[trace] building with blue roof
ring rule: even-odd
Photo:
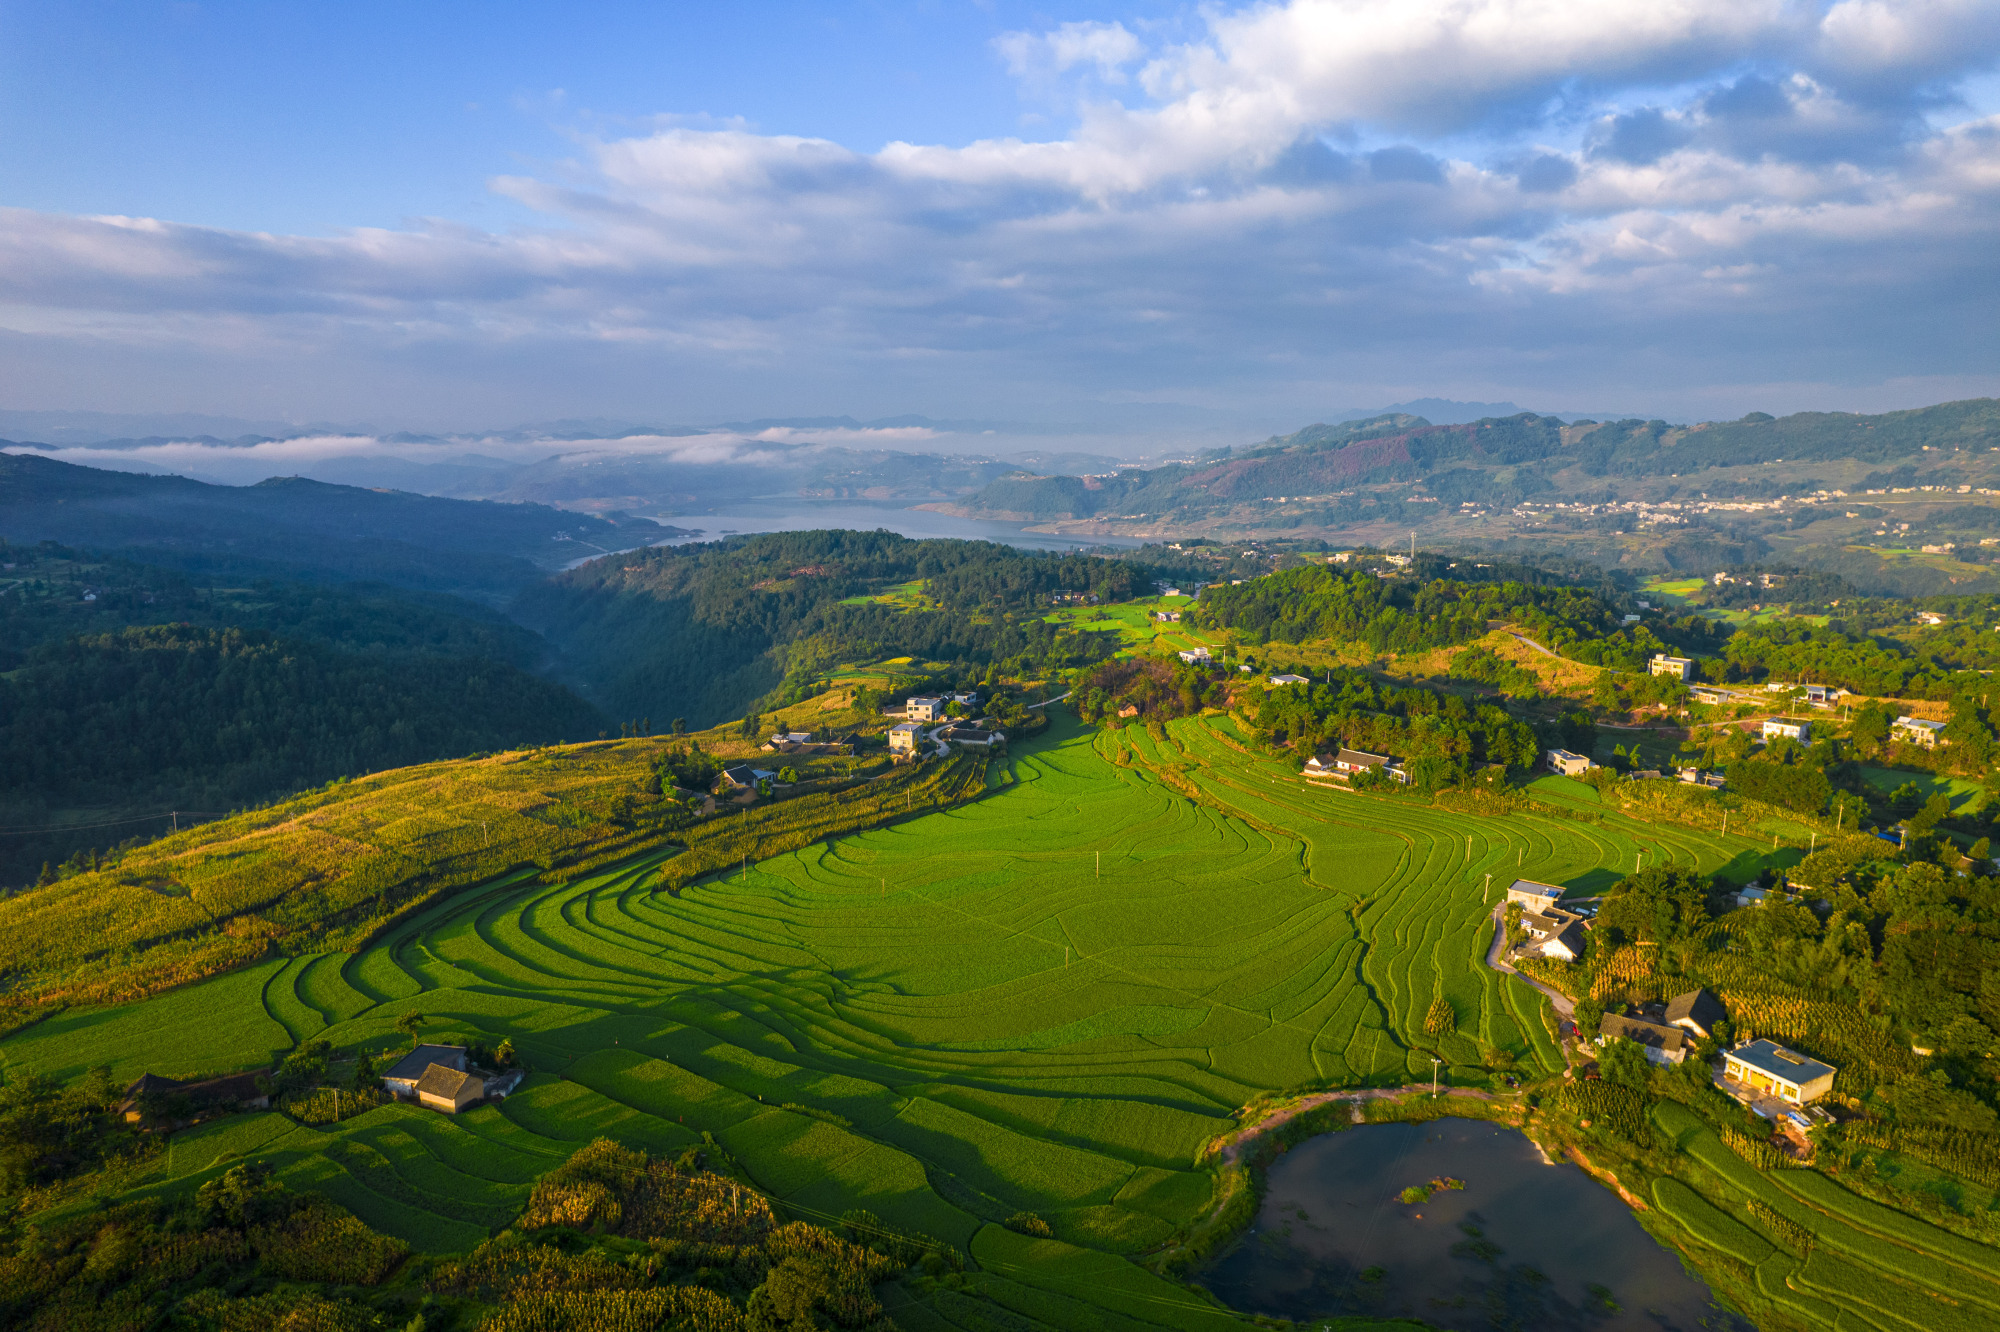
[[[1785,1048],[1766,1038],[1758,1038],[1725,1053],[1725,1075],[1727,1079],[1796,1104],[1809,1103],[1831,1092],[1837,1070],[1832,1066]]]

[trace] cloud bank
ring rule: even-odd
[[[1065,102],[1072,127],[1053,136],[855,150],[826,140],[666,122],[643,134],[582,140],[575,162],[490,183],[545,222],[500,234],[440,222],[319,237],[224,232],[155,219],[0,212],[0,396],[109,408],[175,402],[210,410],[455,417],[607,410],[694,417],[743,409],[1072,413],[1077,403],[1175,400],[1228,410],[1297,411],[1422,394],[1653,403],[1684,416],[1819,405],[1877,407],[2000,391],[1993,312],[2000,273],[2000,118],[1964,101],[1961,89],[2000,60],[2000,4],[1992,0],[1298,0],[1204,11],[1170,41],[1112,20],[1006,35],[993,55],[1038,96]]]

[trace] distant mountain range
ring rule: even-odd
[[[100,470],[30,455],[0,454],[0,538],[23,544],[52,540],[201,572],[318,580],[373,580],[401,587],[450,591],[495,604],[578,558],[655,542],[674,533],[668,527],[620,513],[583,515],[538,504],[468,501],[336,485],[294,477],[243,487],[217,486],[185,478]]]
[[[1757,412],[1733,422],[1674,427],[1662,421],[1564,419],[1528,413],[1447,425],[1403,412],[1314,426],[1246,448],[1219,449],[1192,462],[1088,476],[1019,473],[995,481],[966,503],[967,511],[1028,520],[1147,515],[1196,519],[1245,502],[1346,498],[1355,488],[1417,482],[1426,501],[1493,505],[1603,491],[1606,481],[1649,482],[1673,477],[1691,485],[1705,472],[1770,462],[1887,464],[1925,458],[1934,469],[1954,458],[1953,482],[1995,470],[1986,455],[2000,449],[2000,400],[1980,399],[1876,416],[1808,412],[1779,419]]]

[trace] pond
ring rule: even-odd
[[[1266,1197],[1252,1228],[1209,1266],[1202,1280],[1234,1309],[1301,1320],[1337,1315],[1417,1318],[1445,1329],[1509,1327],[1568,1330],[1727,1328],[1750,1332],[1751,1324],[1717,1307],[1710,1290],[1646,1232],[1621,1199],[1571,1163],[1549,1165],[1533,1142],[1514,1129],[1474,1120],[1446,1119],[1428,1123],[1361,1126],[1320,1136],[1290,1150],[1270,1168]],[[1441,1187],[1421,1202],[1399,1202],[1403,1190],[1441,1180],[1461,1182],[1463,1188]]]

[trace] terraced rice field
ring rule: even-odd
[[[1665,1103],[1654,1108],[1653,1121],[1703,1165],[1703,1195],[1677,1181],[1661,1180],[1653,1190],[1662,1211],[1695,1241],[1755,1267],[1759,1289],[1775,1303],[1811,1321],[1844,1328],[1883,1330],[1985,1328],[2000,1324],[2000,1262],[1993,1251],[1851,1193],[1833,1180],[1813,1170],[1756,1171],[1684,1107]],[[1802,1249],[1795,1236],[1774,1235],[1749,1208],[1754,1201],[1811,1237],[1811,1247]]]
[[[1226,721],[1187,719],[1157,742],[1140,729],[1092,735],[1065,721],[1016,756],[988,799],[777,857],[666,893],[654,860],[554,887],[504,880],[439,902],[364,953],[280,960],[135,1006],[56,1018],[0,1045],[9,1070],[70,1072],[108,1061],[119,1078],[248,1067],[311,1035],[378,1054],[406,1044],[392,1030],[400,1013],[422,1012],[425,1041],[512,1040],[535,1075],[506,1103],[450,1118],[392,1105],[323,1130],[256,1115],[180,1136],[154,1187],[173,1187],[255,1155],[424,1250],[461,1250],[513,1217],[537,1174],[595,1135],[673,1153],[711,1133],[760,1185],[807,1219],[864,1206],[894,1223],[1004,1258],[1022,1310],[1071,1299],[1147,1323],[1187,1326],[1211,1320],[1177,1288],[1115,1261],[1119,1281],[1078,1273],[1163,1243],[1209,1204],[1211,1175],[1192,1166],[1199,1149],[1253,1095],[1304,1084],[1395,1084],[1430,1075],[1432,1050],[1468,1078],[1492,1049],[1531,1067],[1558,1068],[1545,999],[1481,966],[1493,903],[1515,875],[1566,883],[1656,857],[1713,869],[1744,853],[1738,841],[1628,822],[1458,815],[1422,804],[1306,788],[1286,766],[1250,754]],[[1023,1209],[1045,1217],[1056,1238],[1035,1244],[992,1225]],[[1440,1039],[1422,1035],[1423,1015],[1439,993],[1452,1002],[1458,1030]]]

